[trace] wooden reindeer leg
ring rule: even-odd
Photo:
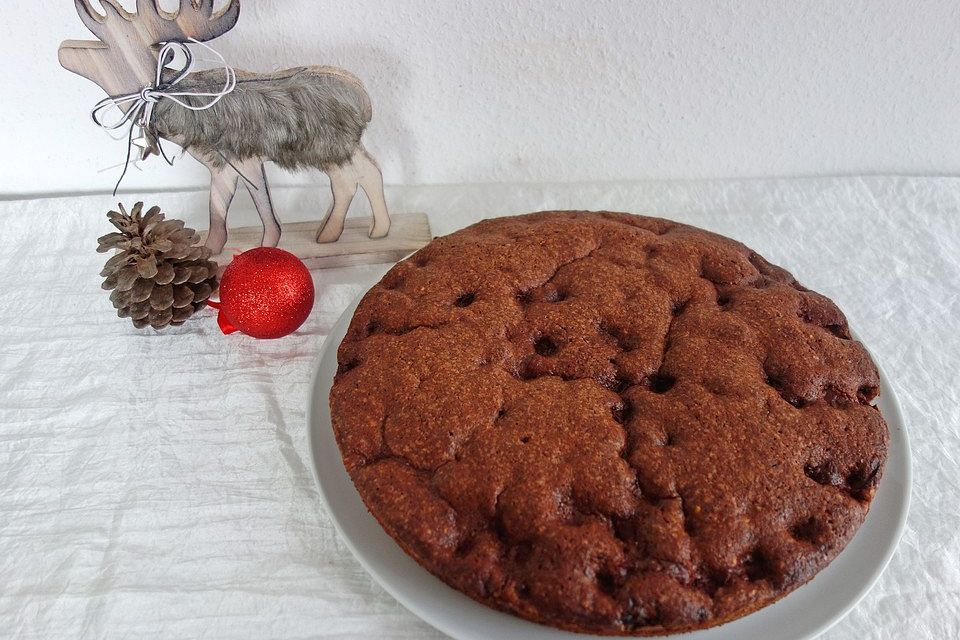
[[[231,167],[225,167],[221,169],[208,165],[211,173],[211,180],[209,206],[209,229],[205,245],[211,250],[213,255],[217,255],[222,251],[227,239],[226,218],[228,209],[237,188],[238,175]]]
[[[385,200],[382,175],[381,171],[376,161],[363,147],[359,146],[352,156],[352,163],[356,168],[358,180],[365,193],[370,204],[373,216],[373,224],[368,236],[373,239],[385,237],[389,231],[391,222]]]
[[[281,235],[281,228],[274,213],[265,171],[263,158],[251,158],[241,164],[240,169],[244,175],[252,184],[245,182],[248,191],[254,203],[263,224],[263,231],[261,246],[276,247]]]
[[[330,179],[333,202],[330,212],[322,224],[317,236],[317,242],[322,243],[336,242],[343,231],[344,221],[351,202],[358,188],[358,179],[354,167],[349,163],[342,166],[331,165],[325,170]]]

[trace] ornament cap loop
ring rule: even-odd
[[[227,335],[233,333],[237,331],[237,329],[227,318],[222,309],[218,312],[217,320],[218,324],[223,334]]]

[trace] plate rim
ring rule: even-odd
[[[328,407],[330,386],[320,389],[324,366],[328,358],[334,358],[355,311],[363,298],[376,282],[361,291],[347,306],[332,326],[321,347],[312,371],[306,416],[307,440],[312,474],[325,510],[330,518],[339,537],[365,571],[392,597],[415,616],[435,629],[455,639],[469,640],[460,629],[453,627],[414,598],[409,596],[368,559],[366,554],[345,531],[337,511],[333,506],[321,479],[317,453],[318,441],[315,435],[318,400]],[[880,378],[880,393],[883,416],[891,435],[896,427],[902,442],[902,485],[897,495],[891,495],[890,500],[899,498],[900,506],[891,534],[879,560],[861,583],[855,595],[830,615],[823,618],[802,635],[794,637],[798,640],[808,640],[820,636],[848,615],[873,588],[890,563],[901,541],[909,514],[913,482],[912,451],[901,405],[888,376],[877,358],[861,340],[855,331],[851,330],[852,337],[864,347],[877,367]],[[571,632],[532,622],[492,608],[474,600],[454,589],[429,572],[404,552],[391,538],[394,552],[412,561],[422,573],[436,582],[437,588],[448,591],[448,595],[462,598],[468,606],[474,606],[524,625],[529,625],[558,638],[602,638],[619,637]],[[816,577],[787,594],[778,601],[732,621],[704,629],[654,637],[696,639],[701,634],[723,629],[788,600],[791,595],[811,586]],[[841,557],[855,541],[865,521],[837,557],[817,574],[821,574]],[[354,496],[369,516],[369,511],[350,479],[350,486],[354,488]],[[889,469],[883,474],[888,486],[895,484],[888,476]],[[333,440],[332,423],[325,424]],[[871,503],[867,517],[874,512],[875,503]],[[889,447],[887,462],[891,463]],[[337,446],[337,458],[342,462]]]

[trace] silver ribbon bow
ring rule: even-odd
[[[181,91],[172,90],[193,70],[195,58],[185,43],[177,41],[166,42],[159,52],[154,84],[147,86],[136,92],[117,96],[110,96],[99,101],[91,111],[91,117],[97,125],[108,131],[128,126],[126,159],[123,170],[113,191],[114,196],[129,167],[134,137],[134,130],[138,129],[147,142],[139,159],[143,160],[153,153],[160,155],[172,166],[172,161],[167,157],[151,127],[153,107],[160,99],[168,99],[191,111],[202,111],[210,108],[226,95],[233,91],[236,85],[236,74],[220,54],[205,44],[190,37],[189,41],[204,47],[215,55],[222,64],[226,76],[223,88],[215,92]],[[177,50],[183,54],[185,62],[182,68],[171,78],[164,82],[163,73],[169,63],[175,59]],[[182,99],[187,97],[210,97],[208,102],[195,106]],[[109,122],[105,117],[106,111],[113,107],[122,112],[118,119]]]

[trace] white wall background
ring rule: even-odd
[[[574,2],[520,1],[244,0],[239,24],[214,44],[234,65],[251,70],[270,70],[309,63],[339,64],[361,76],[373,98],[374,118],[365,143],[380,158],[388,184],[429,184],[504,181],[564,181],[885,173],[960,174],[960,57],[960,5],[953,0],[781,1],[707,2],[580,0]],[[97,171],[122,161],[125,149],[91,124],[87,111],[102,95],[95,85],[58,67],[57,44],[65,38],[90,38],[69,0],[4,0],[5,33],[0,42],[0,130],[3,136],[0,195],[111,190],[120,169]],[[123,185],[126,190],[204,186],[207,173],[189,157],[171,169],[154,157],[142,172],[131,171]],[[318,174],[289,175],[273,170],[276,184],[322,183]]]

